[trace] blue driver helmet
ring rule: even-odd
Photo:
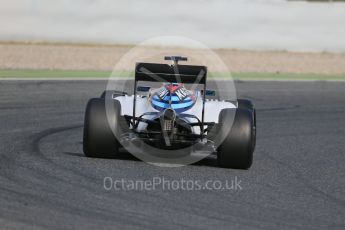
[[[193,107],[196,102],[197,96],[191,91],[186,89],[183,84],[179,83],[168,83],[154,92],[150,98],[151,104],[156,110],[161,111],[168,108],[174,109],[178,113],[186,111]],[[171,104],[170,102],[171,99]]]

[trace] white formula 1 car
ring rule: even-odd
[[[207,66],[181,65],[177,61],[186,61],[188,58],[177,56],[168,56],[164,60],[172,60],[174,64],[140,63],[136,64],[133,95],[129,95],[125,92],[113,91],[104,91],[101,97],[89,99],[86,109],[84,125],[83,147],[85,155],[89,157],[111,157],[116,155],[120,148],[131,142],[139,141],[158,149],[170,150],[187,149],[191,146],[197,146],[217,153],[217,159],[220,167],[246,169],[252,165],[253,155],[256,139],[256,115],[254,107],[251,101],[242,99],[236,101],[224,100],[209,100],[208,97],[214,96],[216,92],[206,89]],[[147,85],[139,85],[143,82]]]

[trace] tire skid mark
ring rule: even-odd
[[[42,154],[39,147],[39,144],[41,140],[51,135],[62,132],[66,131],[83,127],[83,125],[82,124],[78,124],[76,125],[72,125],[55,128],[53,128],[47,129],[35,135],[34,134],[34,139],[32,143],[32,151]]]
[[[27,154],[32,155],[38,157],[35,162],[35,164],[39,163],[46,164],[45,167],[49,164],[58,167],[58,169],[64,169],[66,173],[66,171],[70,171],[79,176],[87,179],[91,176],[74,172],[70,169],[56,164],[45,156],[40,150],[39,145],[41,140],[50,135],[61,132],[81,127],[81,125],[75,125],[71,126],[67,126],[58,128],[53,128],[45,130],[37,134],[33,135],[33,140],[29,146],[23,145],[30,150],[24,152]],[[23,169],[28,170],[32,173],[34,177],[38,178],[44,175],[44,177],[48,177],[57,181],[65,183],[68,182],[62,178],[51,173],[47,173],[47,170],[39,165],[30,164],[22,162],[23,161],[17,162],[13,161],[13,158],[9,158],[17,168],[21,167]],[[8,180],[17,184],[21,182],[21,177],[14,172],[10,173],[12,174],[8,173],[3,176]],[[31,181],[31,186],[37,182]],[[80,184],[79,186],[84,186]]]
[[[71,172],[76,175],[89,180],[89,181],[93,181],[98,178],[93,178],[88,174],[81,173],[81,172],[64,166],[60,164],[58,164],[52,160],[46,157],[44,153],[41,151],[40,146],[41,141],[49,136],[67,131],[80,128],[84,126],[82,124],[78,124],[76,125],[72,125],[55,128],[51,128],[43,131],[38,134],[36,134],[32,143],[32,149],[31,149],[35,154],[40,156],[40,158],[59,168],[60,169]]]
[[[147,219],[143,218],[139,218],[136,213],[130,213],[126,212],[128,218],[128,214],[135,220],[130,223],[127,222],[125,218],[122,218],[123,211],[119,210],[117,211],[113,209],[109,210],[109,209],[98,207],[100,206],[95,207],[89,204],[89,209],[84,205],[83,210],[78,207],[70,206],[70,202],[69,204],[62,203],[60,201],[61,209],[65,212],[70,211],[87,214],[90,216],[93,216],[97,215],[102,220],[107,221],[110,219],[115,220],[117,224],[121,223],[125,225],[132,225],[135,221],[135,225],[141,225]],[[74,125],[68,126],[48,129],[41,132],[35,135],[31,147],[32,147],[30,152],[38,153],[41,159],[48,163],[53,164],[58,167],[67,171],[71,171],[72,173],[77,174],[77,173],[69,168],[64,167],[60,165],[56,164],[45,156],[41,151],[39,146],[41,141],[45,138],[51,135],[82,127],[82,125]],[[39,169],[35,168],[34,171],[38,171],[39,175],[43,175],[62,182],[65,183],[69,183],[69,181],[63,180],[59,177],[52,175],[47,174],[45,169]],[[12,190],[4,189],[10,192],[14,192],[19,195],[26,196],[33,198],[42,199],[36,197],[38,196],[31,194],[21,193],[16,190]],[[78,188],[83,188],[87,191],[91,193],[95,193],[95,189],[90,191],[90,186],[78,184]],[[90,183],[95,180],[90,180],[90,175],[86,175],[78,173],[80,177],[81,176],[85,177],[88,181]],[[44,199],[48,204],[56,207],[56,203],[48,200]],[[113,199],[110,193],[110,196],[104,196],[103,198],[108,197],[109,201]],[[36,187],[34,186],[30,186],[29,189]],[[49,193],[52,194],[50,190],[48,190]],[[92,211],[84,211],[86,210],[94,210]],[[122,196],[126,196],[123,193]],[[32,184],[33,182],[29,182]],[[69,209],[72,208],[72,210]],[[156,223],[159,224],[159,222]]]

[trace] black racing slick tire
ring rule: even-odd
[[[224,139],[218,148],[217,155],[217,159],[219,166],[226,168],[243,169],[248,169],[251,167],[253,160],[253,154],[255,146],[256,133],[255,132],[253,111],[246,109],[239,108],[237,109],[223,109],[220,114],[219,117],[220,132]],[[233,121],[232,127],[230,128],[227,126]]]
[[[103,158],[110,158],[115,157],[119,150],[120,144],[116,138],[112,130],[117,130],[119,123],[121,108],[121,104],[117,100],[113,100],[112,107],[108,109],[109,120],[107,117],[107,113],[105,105],[105,98],[91,98],[87,104],[85,115],[84,124],[83,147],[84,154],[88,157]]]
[[[251,110],[253,113],[254,121],[254,125],[256,129],[256,111],[254,105],[250,100],[246,99],[239,99],[237,100],[238,104],[238,108]]]
[[[248,109],[248,110],[252,111],[252,113],[254,121],[254,133],[256,137],[256,135],[257,131],[256,114],[256,110],[253,103],[250,100],[246,99],[240,99],[236,100],[238,101],[238,108],[244,109]],[[255,148],[256,142],[256,138],[254,139],[254,143],[253,148]]]
[[[237,100],[238,104],[238,108],[244,108],[249,110],[253,110],[254,109],[254,105],[253,104],[250,100],[246,99],[239,99]]]

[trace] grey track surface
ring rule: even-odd
[[[258,135],[253,167],[249,171],[224,169],[216,167],[215,158],[211,157],[197,164],[179,168],[161,168],[126,157],[118,159],[88,159],[82,155],[82,127],[85,104],[89,98],[100,94],[107,83],[100,81],[0,81],[0,225],[2,229],[188,229],[345,229],[345,94],[345,83],[327,82],[237,82],[238,96],[254,100],[257,108]],[[241,181],[242,190],[225,190],[175,191],[158,188],[152,191],[106,191],[103,187],[103,177],[116,179],[151,180],[155,177],[162,177],[172,180],[188,179],[195,180],[230,180],[236,177]]]

